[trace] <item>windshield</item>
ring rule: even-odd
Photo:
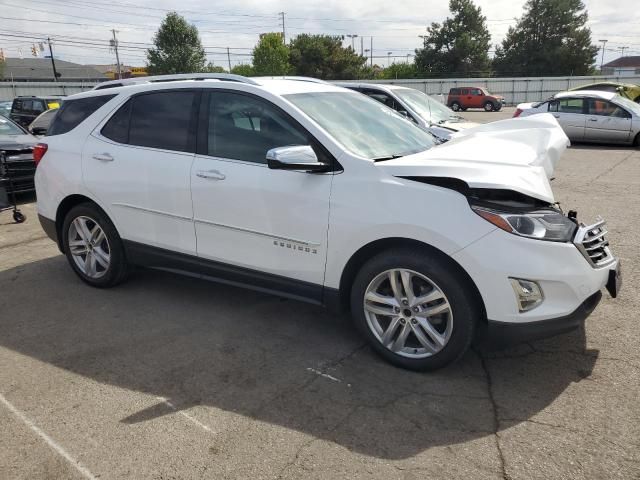
[[[640,116],[640,104],[636,103],[631,100],[624,97],[618,95],[618,96],[614,97],[615,102],[632,112],[636,115]]]
[[[348,150],[353,154],[369,159],[380,160],[402,156],[427,150],[435,144],[434,137],[400,116],[394,111],[374,100],[355,92],[316,92],[310,93],[291,94],[283,96],[316,122]]]
[[[456,114],[443,104],[423,93],[417,90],[409,89],[399,89],[392,91],[423,119],[428,122],[439,124],[447,122],[459,122],[464,120],[464,118]]]
[[[7,119],[0,116],[0,135],[23,135],[25,132],[12,122]]]

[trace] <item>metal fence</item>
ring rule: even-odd
[[[433,96],[443,96],[445,100],[450,88],[462,86],[476,86],[486,88],[489,92],[504,96],[506,104],[513,105],[523,102],[529,102],[543,100],[557,93],[581,85],[605,81],[610,81],[623,83],[640,84],[640,76],[574,76],[570,77],[490,78],[427,79],[406,79],[365,81],[371,83],[382,83],[400,85],[416,89]]]
[[[426,79],[366,80],[360,82],[395,84],[413,88],[434,96],[441,96],[445,98],[450,88],[462,86],[482,86],[492,93],[504,96],[507,104],[512,105],[522,102],[543,100],[558,92],[580,85],[604,81],[609,81],[640,84],[640,76],[576,76],[571,77],[491,78]],[[25,96],[68,95],[91,89],[95,86],[97,82],[0,82],[0,100],[11,100],[17,96]]]
[[[92,89],[98,82],[0,82],[0,101],[9,101],[18,96],[54,96],[69,95]]]

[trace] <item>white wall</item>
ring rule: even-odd
[[[604,76],[560,77],[529,77],[507,78],[464,78],[442,79],[408,79],[386,80],[353,80],[353,82],[383,83],[400,85],[416,89],[433,96],[442,95],[446,96],[450,88],[460,86],[482,86],[492,93],[504,96],[507,104],[512,105],[523,102],[529,102],[547,99],[554,94],[576,86],[604,81],[609,81],[640,84],[640,74],[631,76]]]

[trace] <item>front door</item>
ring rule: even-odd
[[[314,145],[314,140],[300,125],[273,104],[256,96],[230,91],[213,91],[203,96],[201,120],[202,128],[199,133],[199,151],[193,166],[191,180],[198,255],[206,259],[248,269],[256,273],[263,272],[320,286],[323,284],[327,244],[329,200],[333,175],[269,169],[266,164],[266,152],[272,148],[291,145]],[[274,277],[273,289],[278,289],[279,278]]]
[[[190,188],[190,174],[195,152],[195,112],[200,96],[198,91],[177,89],[172,90],[149,92],[132,97],[103,126],[96,129],[89,137],[83,149],[83,173],[86,186],[110,213],[123,239],[175,251],[196,255],[195,234],[192,217],[192,208]]]
[[[608,101],[596,99],[588,99],[587,102],[588,113],[586,117],[585,140],[598,142],[625,143],[630,141],[632,123],[631,114],[621,107]]]
[[[549,111],[555,117],[569,139],[573,141],[584,141],[586,117],[584,110],[584,99],[580,98],[564,98],[549,102]]]

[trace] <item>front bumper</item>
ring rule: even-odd
[[[535,240],[519,237],[500,230],[495,230],[452,256],[462,266],[471,277],[478,289],[484,302],[487,318],[494,322],[507,323],[524,326],[532,322],[555,322],[562,323],[560,319],[573,316],[587,300],[610,284],[611,271],[615,272],[618,266],[618,260],[612,256],[610,262],[594,268],[574,244]],[[509,277],[525,279],[537,282],[544,294],[544,301],[538,306],[529,311],[520,313]]]
[[[490,320],[480,329],[478,340],[486,346],[495,347],[502,347],[516,343],[546,338],[570,331],[583,325],[584,321],[596,308],[602,297],[602,293],[598,291],[589,297],[572,312],[566,316],[530,322],[518,323],[503,322]]]

